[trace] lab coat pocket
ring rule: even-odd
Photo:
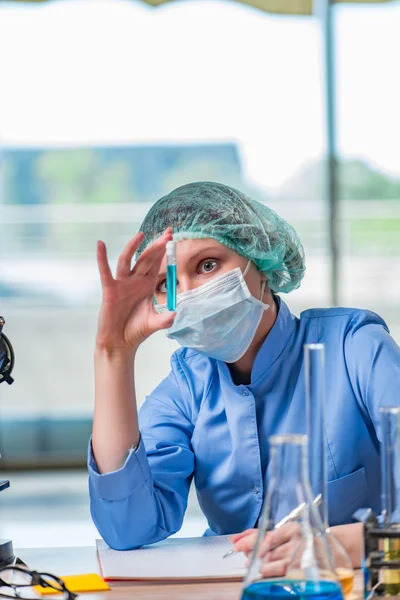
[[[328,481],[329,523],[332,526],[351,522],[353,513],[359,508],[365,506],[368,496],[368,487],[364,468],[361,468],[356,471],[347,475],[334,480]]]

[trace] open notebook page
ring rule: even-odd
[[[245,557],[242,553],[234,554],[223,560],[222,556],[233,548],[226,535],[214,537],[178,538],[171,538],[155,544],[134,550],[124,551],[116,551],[112,549],[102,540],[96,540],[96,544],[103,577],[108,580],[127,579],[135,580],[148,579],[235,579],[242,579],[245,573]]]

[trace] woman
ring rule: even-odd
[[[268,437],[275,432],[305,432],[303,343],[321,342],[326,346],[328,400],[326,414],[330,521],[356,566],[360,560],[362,527],[350,522],[355,509],[367,506],[379,511],[379,407],[400,403],[400,351],[380,316],[365,310],[339,308],[307,310],[296,319],[278,294],[298,288],[305,271],[303,248],[294,229],[269,209],[234,189],[218,183],[202,182],[182,186],[157,202],[145,218],[140,232],[129,242],[119,257],[115,279],[110,272],[104,243],[98,243],[98,262],[103,290],[95,353],[96,398],[92,442],[89,455],[91,510],[94,521],[107,543],[117,549],[133,548],[163,539],[180,529],[185,512],[190,484],[193,476],[200,504],[210,526],[205,535],[240,533],[257,525],[268,475]],[[138,419],[135,396],[134,367],[136,350],[145,339],[159,329],[168,329],[168,335],[183,345],[171,358],[171,372],[145,401]],[[177,242],[178,307],[176,315],[165,310],[165,248],[172,235]],[[237,550],[249,550],[255,537],[247,532],[233,538]],[[282,528],[274,545],[291,543],[292,527]],[[282,552],[277,550],[275,575],[283,569]],[[137,260],[133,268],[130,263],[135,252]]]

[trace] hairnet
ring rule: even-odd
[[[290,292],[298,287],[305,271],[305,260],[303,248],[295,229],[266,206],[249,198],[241,192],[223,184],[211,182],[196,182],[179,187],[156,202],[145,217],[140,229],[145,237],[137,252],[137,256],[168,227],[172,227],[175,241],[190,238],[212,238],[250,260],[267,276],[269,288],[276,292]]]

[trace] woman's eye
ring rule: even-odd
[[[166,289],[166,280],[163,280],[157,287],[157,291],[160,293],[166,294],[167,290]]]
[[[217,264],[217,261],[213,260],[205,260],[200,266],[200,272],[207,273],[209,273],[213,271]]]

